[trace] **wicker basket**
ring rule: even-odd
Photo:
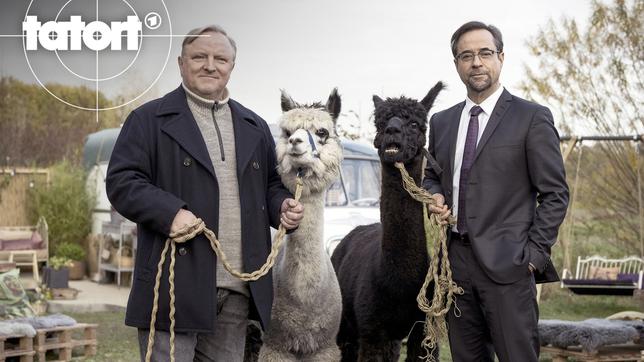
[[[130,268],[134,266],[134,257],[126,255],[128,254],[132,255],[132,251],[129,246],[125,246],[120,250],[116,250],[112,255],[111,265],[119,266],[122,268]]]

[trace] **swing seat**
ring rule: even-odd
[[[593,256],[584,259],[578,257],[576,273],[574,277],[568,269],[564,269],[561,282],[561,288],[567,288],[576,294],[583,295],[621,295],[632,296],[636,290],[642,290],[644,278],[644,259],[633,256],[620,259],[609,259],[598,256]]]

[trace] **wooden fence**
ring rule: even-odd
[[[47,187],[50,180],[50,175],[48,169],[36,168],[17,168],[5,167],[0,169],[0,226],[21,226],[33,224],[38,220],[30,220],[28,213],[28,204],[29,190],[33,188]]]

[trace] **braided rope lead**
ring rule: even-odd
[[[445,317],[455,299],[455,294],[463,295],[463,289],[453,281],[451,268],[448,256],[446,231],[448,226],[441,226],[439,216],[435,214],[428,215],[427,207],[423,207],[423,220],[428,254],[430,258],[430,263],[426,277],[417,297],[418,308],[426,314],[424,333],[425,331],[425,336],[422,342],[422,346],[428,354],[423,358],[430,361],[435,360],[431,352],[437,348],[439,340],[447,336],[447,329],[445,321]],[[394,164],[400,171],[404,188],[412,198],[426,205],[436,205],[436,202],[428,191],[417,186],[414,180],[409,174],[402,163]],[[432,281],[436,281],[431,304],[427,298],[427,289]],[[456,223],[451,215],[448,219],[449,224]]]
[[[175,288],[174,284],[175,272],[174,274],[176,244],[192,239],[199,234],[203,233],[209,241],[212,248],[225,269],[232,275],[243,281],[255,281],[267,274],[273,266],[285,237],[286,231],[285,227],[280,224],[269,254],[265,263],[257,270],[250,273],[244,273],[234,270],[230,264],[214,232],[205,227],[205,223],[200,219],[196,219],[193,224],[185,226],[175,233],[171,233],[167,239],[159,261],[155,280],[153,306],[151,314],[150,328],[145,359],[145,362],[150,362],[154,343],[156,316],[158,311],[159,288],[163,267],[169,247],[170,248],[169,283],[170,307],[169,315],[170,321],[170,361],[175,362],[175,334],[174,330],[175,326]],[[299,201],[302,193],[303,183],[299,173],[296,181],[295,200]]]

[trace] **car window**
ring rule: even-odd
[[[326,206],[344,206],[348,205],[357,206],[377,206],[380,194],[380,162],[366,159],[345,159],[342,163],[341,178],[337,180],[327,189]]]
[[[344,187],[343,186],[340,177],[333,182],[327,190],[325,206],[344,206],[348,204],[347,200]]]

